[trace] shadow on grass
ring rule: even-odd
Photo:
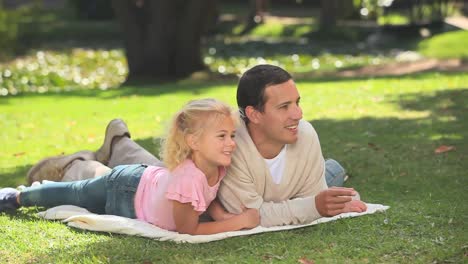
[[[391,101],[406,110],[424,111],[428,113],[427,117],[411,119],[387,118],[363,118],[356,120],[329,120],[325,119],[315,120],[311,122],[319,133],[323,152],[325,157],[332,157],[342,162],[352,178],[347,184],[356,185],[377,200],[382,202],[413,196],[416,200],[421,194],[421,188],[428,192],[437,193],[442,197],[447,197],[457,193],[461,196],[468,198],[462,187],[468,185],[468,179],[464,175],[468,168],[465,161],[468,155],[468,123],[465,116],[468,111],[468,88],[460,88],[459,90],[443,91],[437,92],[433,95],[406,94]],[[434,151],[441,145],[455,146],[456,150],[436,155]],[[457,199],[456,194],[452,199]]]
[[[228,258],[235,259],[235,252],[225,250],[226,247],[235,249],[242,248],[245,243],[260,243],[262,235],[246,236],[239,238],[232,238],[207,244],[197,244],[183,243],[179,244],[169,241],[159,241],[151,239],[117,234],[101,234],[108,237],[104,241],[88,243],[84,246],[82,245],[63,248],[60,248],[60,254],[56,254],[57,249],[51,249],[49,252],[33,257],[35,262],[44,263],[55,263],[72,259],[81,261],[86,260],[94,262],[117,263],[185,263],[184,259],[190,258],[190,263],[204,263],[208,260],[212,260],[218,258]],[[79,233],[86,234],[88,231],[77,230]]]

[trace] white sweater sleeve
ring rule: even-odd
[[[315,203],[315,196],[308,196],[310,197],[299,198],[288,200],[278,203],[268,202],[264,202],[260,208],[261,221],[261,225],[265,227],[284,225],[297,224],[302,224],[309,223],[321,217],[316,208]]]

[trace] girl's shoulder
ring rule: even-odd
[[[192,178],[205,177],[204,173],[197,167],[191,159],[187,159],[184,161],[175,168],[172,172],[173,177],[179,177],[184,178],[188,177]]]

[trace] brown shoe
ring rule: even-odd
[[[122,119],[112,119],[107,126],[106,130],[105,137],[103,144],[95,153],[96,157],[96,160],[106,165],[108,164],[112,150],[112,142],[115,137],[120,137],[125,136],[131,138],[130,133],[126,124]]]
[[[42,160],[32,167],[29,171],[27,175],[29,185],[36,181],[48,180],[55,181],[61,181],[64,175],[68,165],[73,161],[77,159],[86,160],[95,160],[95,156],[94,152],[88,151],[82,151],[69,155],[64,155],[46,158]]]

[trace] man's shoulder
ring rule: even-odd
[[[299,132],[299,138],[298,142],[305,139],[313,137],[313,138],[317,137],[317,133],[314,128],[310,122],[304,120],[300,120],[298,128]]]

